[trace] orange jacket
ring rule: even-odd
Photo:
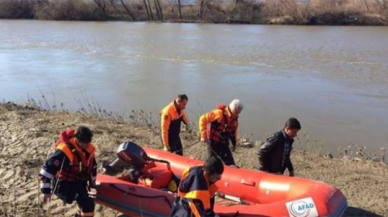
[[[202,139],[206,140],[209,136],[208,134],[207,136],[207,126],[213,122],[216,121],[222,124],[224,121],[224,112],[225,110],[225,115],[227,119],[227,123],[228,125],[233,124],[235,124],[235,137],[237,142],[238,140],[238,121],[233,121],[231,117],[231,113],[228,107],[227,107],[223,110],[218,108],[211,111],[201,116],[199,120],[199,130],[201,138]]]
[[[180,123],[183,121],[187,126],[189,123],[189,121],[186,115],[184,110],[182,110],[178,113],[177,109],[175,105],[175,101],[173,101],[160,112],[161,120],[161,133],[163,145],[166,147],[169,147],[169,137],[174,136],[179,136],[180,130]]]

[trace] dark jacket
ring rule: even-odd
[[[292,150],[292,145],[294,140],[285,134],[284,130],[282,130],[269,137],[266,141],[259,149],[258,154],[260,166],[259,164],[259,170],[268,172],[273,173],[279,173],[284,174],[286,167],[290,172],[294,170],[290,159],[290,155]]]
[[[218,216],[213,212],[215,202],[214,198],[214,194],[217,189],[214,185],[209,183],[208,179],[204,175],[203,168],[202,166],[198,166],[185,170],[182,175],[182,179],[180,184],[178,188],[178,193],[179,197],[174,200],[173,205],[170,216],[173,217],[193,217],[191,216],[200,217],[213,217]],[[190,203],[194,205],[190,207]]]
[[[70,161],[66,155],[60,150],[56,150],[48,159],[43,166],[41,170],[39,175],[41,182],[41,193],[45,194],[49,194],[54,193],[61,199],[68,203],[72,203],[76,197],[78,189],[78,185],[81,185],[86,187],[86,181],[83,183],[72,183],[65,181],[61,181],[57,179],[57,172],[62,168],[71,168]],[[95,158],[93,160],[93,167],[91,179],[94,181],[96,177],[97,173],[97,164]],[[85,157],[89,157],[87,152]],[[53,191],[55,186],[55,193]]]

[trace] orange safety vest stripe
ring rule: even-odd
[[[189,206],[191,210],[193,215],[196,217],[201,217],[199,212],[197,208],[193,202],[191,201],[189,201]]]
[[[181,197],[189,199],[196,199],[201,201],[204,206],[204,210],[211,209],[211,205],[210,198],[214,195],[218,188],[214,185],[210,185],[210,183],[207,177],[203,172],[202,174],[205,179],[207,190],[195,190],[188,192],[181,192],[178,188],[178,195]],[[190,168],[187,168],[189,169],[184,170],[183,175],[182,173],[181,184],[186,177],[190,174]]]

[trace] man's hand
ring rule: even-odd
[[[162,149],[166,152],[170,152],[170,147],[168,146],[164,146],[164,149]]]
[[[289,174],[290,177],[293,177],[294,175],[294,171],[290,171]]]
[[[236,145],[232,145],[231,150],[233,153],[235,151],[237,146]]]
[[[39,199],[40,197],[41,202],[44,204],[45,204],[50,201],[51,197],[51,194],[45,194],[41,193]]]
[[[94,188],[90,188],[89,193],[90,194],[94,194],[94,196],[97,192],[98,191]]]
[[[206,139],[205,138],[201,138],[200,141],[202,144],[206,144]]]

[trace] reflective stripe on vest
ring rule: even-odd
[[[201,201],[203,205],[205,210],[207,210],[211,209],[211,205],[210,198],[214,196],[215,192],[217,191],[217,187],[214,185],[210,185],[210,183],[207,178],[202,169],[202,167],[194,167],[186,169],[183,173],[181,180],[181,184],[188,177],[190,173],[195,173],[193,172],[199,173],[194,175],[202,175],[205,181],[204,183],[195,183],[194,182],[192,186],[190,186],[190,191],[188,192],[181,192],[179,188],[178,189],[178,194],[180,197],[188,199],[190,207],[194,215],[197,216],[198,212],[195,206],[191,201],[191,200],[195,199]],[[195,187],[193,187],[195,185],[204,185],[200,187],[207,190],[200,190]],[[201,170],[200,172],[197,170]]]

